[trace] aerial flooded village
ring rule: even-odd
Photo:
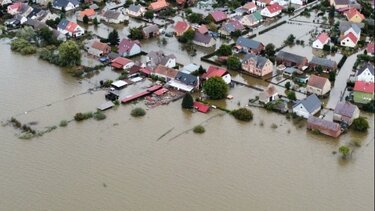
[[[207,113],[213,110],[220,110],[241,121],[251,121],[259,109],[266,109],[270,115],[281,115],[299,125],[299,129],[306,128],[312,135],[335,139],[341,135],[353,131],[366,132],[369,127],[368,121],[361,113],[374,113],[374,2],[365,0],[254,0],[250,1],[198,0],[36,0],[29,1],[15,0],[0,0],[0,38],[8,40],[11,50],[22,55],[31,55],[58,67],[79,81],[95,78],[89,91],[103,93],[96,111],[89,112],[85,111],[79,112],[71,119],[60,121],[64,126],[73,121],[81,121],[92,117],[98,120],[104,119],[106,110],[128,104],[137,105],[131,115],[142,116],[150,109],[180,100],[184,111]],[[38,130],[12,117],[8,122],[18,130],[18,136],[22,138],[34,138],[56,129],[56,125],[44,130]]]

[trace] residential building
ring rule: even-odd
[[[356,81],[354,86],[353,93],[353,101],[356,103],[362,104],[366,104],[370,102],[372,100],[374,100],[374,83],[370,82]]]
[[[356,81],[358,81],[369,82],[374,83],[374,65],[369,62],[364,65],[358,70],[357,69],[356,76]]]
[[[330,39],[329,35],[325,32],[322,32],[313,43],[312,47],[318,49],[323,49],[324,45],[325,45],[329,44],[330,40]]]
[[[241,68],[247,73],[249,73],[257,76],[262,77],[273,72],[273,64],[270,60],[265,57],[259,55],[251,54],[246,54],[242,60]]]
[[[185,21],[178,21],[175,26],[175,28],[174,26],[176,36],[181,36],[187,31],[190,29],[190,25]]]
[[[63,34],[67,35],[71,37],[78,37],[82,36],[85,32],[83,28],[78,25],[77,23],[64,19],[62,20],[61,20],[57,27],[57,30]]]
[[[334,122],[319,118],[313,116],[309,116],[307,122],[307,129],[314,130],[316,130],[323,134],[336,138],[342,133],[341,128],[339,124]]]
[[[356,23],[361,23],[364,19],[365,21],[365,16],[361,13],[355,8],[350,8],[349,10],[344,13],[344,14],[346,17],[348,21]]]
[[[96,39],[92,39],[94,40],[90,40],[85,44],[85,48],[89,54],[100,57],[101,56],[106,55],[111,52],[111,48],[108,44],[100,42],[100,40]]]
[[[198,89],[199,87],[199,78],[196,76],[179,71],[174,79],[170,80],[167,84],[167,85],[177,89],[177,90],[181,90],[187,92],[191,92]]]
[[[198,32],[202,34],[207,34],[208,33],[208,29],[206,25],[204,24],[200,25],[196,30]]]
[[[193,43],[200,46],[207,47],[212,47],[216,45],[216,40],[210,36],[210,35],[206,33],[207,34],[202,34],[196,31],[193,39]]]
[[[341,46],[351,47],[355,47],[360,38],[361,32],[361,31],[360,27],[356,24],[346,25],[348,24],[340,24],[339,28],[341,33],[340,40],[340,41]]]
[[[257,8],[256,4],[254,3],[256,2],[248,2],[241,7],[241,8],[245,9],[247,13],[252,13],[256,12]]]
[[[132,60],[122,57],[118,57],[114,59],[113,58],[111,66],[116,69],[125,69],[123,70],[130,69],[133,65],[134,67],[134,62]]]
[[[151,10],[155,11],[159,11],[164,9],[168,7],[170,5],[164,0],[158,0],[155,2],[150,3],[149,7],[147,7]]]
[[[302,6],[306,4],[307,4],[308,0],[291,0],[290,3],[293,4],[299,5]]]
[[[234,32],[238,31],[242,32],[244,30],[244,26],[238,20],[232,19],[222,25],[223,26],[219,29],[219,33],[227,36],[231,35]]]
[[[294,113],[299,116],[306,118],[309,118],[309,116],[314,115],[320,111],[321,109],[321,102],[318,97],[314,94],[312,94],[305,98],[306,99],[296,101],[293,106],[293,113]]]
[[[264,45],[260,42],[241,36],[240,38],[239,36],[234,47],[237,52],[251,53],[254,54],[260,54],[263,49],[264,51]]]
[[[142,31],[144,38],[146,39],[158,36],[160,35],[159,27],[155,24],[151,25],[149,25],[143,28]]]
[[[288,67],[296,67],[299,69],[300,69],[308,64],[308,61],[306,57],[301,56],[283,51],[279,51],[276,55],[276,61],[277,65],[282,64]]]
[[[336,7],[334,8],[338,10],[339,9],[349,8],[350,2],[349,0],[330,0],[331,7],[332,6]]]
[[[268,5],[270,5],[271,1],[272,0],[256,0],[255,3],[257,6],[263,8],[267,6]]]
[[[170,68],[163,65],[159,64],[154,70],[151,74],[152,75],[154,75],[160,78],[163,78],[164,81],[167,82],[176,78],[177,74],[178,73],[176,69]]]
[[[264,91],[259,94],[259,102],[266,104],[275,100],[278,99],[278,93],[276,87],[274,85],[270,84]]]
[[[219,67],[210,65],[207,71],[200,77],[204,80],[208,80],[209,78],[216,77],[221,77],[227,85],[231,83],[231,76],[228,71],[224,68]]]
[[[227,18],[227,14],[224,12],[219,10],[215,10],[217,11],[214,11],[210,13],[209,14],[209,19],[210,17],[212,21],[213,20],[216,23],[220,23],[226,20]]]
[[[259,11],[257,11],[253,13],[248,15],[243,16],[240,20],[241,24],[247,27],[249,27],[249,28],[257,25],[263,21],[263,17],[261,15]]]
[[[374,56],[375,54],[375,46],[374,42],[371,42],[367,44],[366,50],[369,55]]]
[[[311,75],[309,78],[306,89],[308,93],[312,93],[318,95],[318,96],[322,96],[328,93],[331,89],[331,85],[330,81],[326,78],[314,75]]]
[[[139,17],[143,16],[146,11],[146,8],[139,4],[134,4],[134,3],[132,4],[125,10],[128,15],[132,17]]]
[[[280,14],[281,14],[283,7],[276,3],[271,5],[265,7],[265,8],[260,11],[262,12],[260,12],[262,16],[270,18],[278,16]]]
[[[125,22],[127,19],[128,21],[128,16],[126,16],[119,11],[110,10],[106,10],[105,12],[100,15],[100,20],[104,21],[104,22],[117,24]]]
[[[292,78],[292,76],[299,70],[293,67],[287,67],[283,72],[283,76],[287,78]]]
[[[94,9],[85,9],[85,10],[78,12],[77,19],[79,21],[83,21],[84,17],[87,16],[89,20],[93,20],[96,16],[96,13]]]
[[[12,0],[0,0],[0,5],[3,6],[7,5],[12,3]]]
[[[141,53],[141,43],[137,40],[131,40],[129,39],[125,38],[121,40],[118,46],[118,52],[121,56],[126,57],[130,57]]]
[[[155,67],[161,64],[162,65],[169,68],[172,68],[176,66],[176,56],[173,54],[166,55],[163,51],[159,50],[160,51],[152,51],[147,54],[146,61],[146,65],[148,66]]]
[[[339,122],[344,122],[349,125],[351,125],[354,119],[358,118],[360,113],[359,108],[355,105],[352,104],[348,102],[338,102],[334,110],[333,120]]]
[[[80,2],[77,0],[53,0],[52,5],[52,7],[58,10],[63,10],[63,7],[65,11],[68,11],[73,10],[79,7]]]
[[[313,69],[315,69],[319,66],[322,67],[323,71],[326,72],[336,71],[337,69],[337,63],[335,61],[328,59],[317,57],[315,55],[309,63],[309,67]]]
[[[189,64],[184,66],[181,70],[181,72],[188,74],[191,74],[199,70],[200,66],[196,64],[192,63]]]

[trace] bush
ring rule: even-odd
[[[287,94],[287,98],[293,101],[297,99],[296,96],[295,92],[293,91],[288,91]]]
[[[203,126],[199,125],[197,126],[195,126],[193,130],[194,134],[195,133],[201,134],[205,132],[205,128]]]
[[[81,121],[92,118],[93,117],[93,113],[92,112],[89,112],[85,113],[76,113],[76,115],[74,117],[75,121]]]
[[[232,55],[232,47],[230,45],[226,45],[225,44],[221,45],[219,49],[218,49],[216,53],[217,53],[218,56],[228,56]]]
[[[372,99],[369,103],[364,105],[363,108],[364,111],[370,112],[374,113],[375,111],[375,101],[373,100]]]
[[[136,108],[131,111],[131,116],[136,117],[140,117],[145,115],[146,113],[146,111],[142,108]]]
[[[182,108],[186,109],[190,109],[193,108],[193,102],[194,104],[193,100],[194,102],[193,98],[190,93],[186,93],[182,101]]]
[[[359,118],[354,119],[353,124],[353,129],[357,131],[364,132],[368,130],[369,126],[369,124],[366,118],[362,117],[357,117]]]
[[[64,120],[60,121],[60,122],[59,126],[62,127],[66,127],[68,125],[68,121]]]
[[[350,148],[347,146],[344,145],[339,148],[339,152],[342,154],[342,158],[345,159],[346,159],[350,152]]]
[[[251,121],[253,119],[253,115],[252,111],[246,108],[242,108],[234,110],[231,113],[235,118],[241,121]]]
[[[11,42],[11,50],[18,52],[24,55],[28,55],[36,53],[36,47],[32,45],[26,40],[21,38],[17,38]]]
[[[203,88],[206,94],[212,99],[222,99],[226,97],[228,92],[228,87],[227,85],[221,77],[211,77],[213,78],[209,78],[203,85]]]
[[[102,120],[106,119],[106,115],[102,112],[99,111],[94,113],[94,118],[99,121]]]

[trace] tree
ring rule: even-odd
[[[193,100],[194,102],[193,98],[190,93],[186,93],[182,101],[182,108],[186,109],[190,109],[193,108],[193,102],[194,104]]]
[[[362,117],[357,117],[359,118],[354,119],[353,124],[353,129],[360,132],[364,132],[368,130],[369,126],[369,124],[366,118]]]
[[[326,44],[326,45],[323,46],[323,51],[329,52],[331,48],[330,46]]]
[[[36,36],[37,35],[35,31],[32,27],[28,26],[26,26],[18,30],[16,36],[19,38],[26,39],[24,40],[30,41],[35,40]]]
[[[315,69],[315,70],[318,74],[322,74],[323,72],[323,67],[320,65],[318,65]]]
[[[116,29],[113,29],[113,31],[109,33],[108,37],[108,41],[110,44],[114,46],[119,44],[119,37],[118,33]]]
[[[218,27],[215,23],[211,22],[210,22],[207,27],[208,29],[209,30],[215,32],[217,32],[218,28]]]
[[[339,152],[342,154],[342,158],[345,159],[346,159],[350,152],[350,148],[347,146],[344,145],[339,148]]]
[[[144,13],[144,17],[148,19],[153,19],[154,17],[154,11],[152,10],[148,10]]]
[[[288,82],[286,82],[285,87],[288,91],[291,87],[291,84],[288,80]]]
[[[228,92],[228,87],[227,85],[221,77],[211,77],[213,78],[209,78],[203,85],[203,89],[206,94],[212,99],[216,100],[217,99],[222,99],[226,97]]]
[[[270,43],[266,45],[265,48],[265,54],[270,57],[275,55],[275,45],[271,43]]]
[[[192,41],[194,39],[195,31],[191,29],[190,29],[186,31],[182,36],[178,38],[178,41],[183,42],[181,43],[186,43]]]
[[[133,0],[126,0],[125,5],[124,3],[124,7],[128,8],[126,7],[129,7],[132,3],[133,5]]]
[[[253,115],[252,111],[246,108],[241,108],[234,110],[230,113],[237,119],[243,121],[251,121],[253,119]]]
[[[83,18],[83,22],[84,24],[88,24],[89,23],[89,19],[87,15],[86,14]]]
[[[235,56],[230,56],[227,60],[227,65],[228,69],[234,70],[238,70],[241,69],[241,62],[239,58]]]
[[[233,32],[232,31],[231,36],[236,37],[240,37],[242,34],[243,33],[239,30],[237,30]]]
[[[54,38],[53,33],[48,27],[44,27],[38,31],[38,35],[45,41],[47,45],[54,44],[58,43],[56,42],[58,41]]]
[[[195,13],[194,12],[190,13],[187,17],[188,21],[192,23],[200,23],[203,19],[203,15],[199,13]]]
[[[225,44],[221,45],[219,49],[218,49],[216,53],[217,53],[218,56],[228,56],[232,55],[232,47],[230,45],[226,45]]]
[[[375,111],[375,101],[373,100],[371,100],[371,101],[363,106],[363,110],[365,110],[365,111],[374,113]]]
[[[97,18],[96,17],[93,19],[93,23],[96,27],[99,23],[99,22]]]
[[[293,91],[288,91],[287,94],[287,98],[293,101],[297,99],[296,96],[295,92]]]
[[[290,34],[284,42],[285,45],[293,45],[295,41],[295,37],[296,38],[293,34]]]
[[[130,33],[129,38],[130,38],[134,40],[140,40],[144,38],[143,36],[142,29],[140,28],[130,28]]]
[[[331,71],[330,73],[329,71],[329,80],[333,82],[334,81],[335,81],[336,76],[336,72],[335,71]]]
[[[77,44],[73,41],[72,40],[68,40],[60,45],[58,49],[59,55],[59,62],[61,66],[72,66],[79,65],[81,61],[81,56],[80,49]]]
[[[131,116],[136,117],[140,117],[145,115],[146,113],[146,111],[142,108],[138,107],[134,109],[131,111]]]
[[[52,2],[50,0],[47,5],[47,7],[50,11],[52,8]]]

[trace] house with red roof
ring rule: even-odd
[[[21,8],[23,3],[19,2],[16,2],[8,6],[7,7],[7,13],[11,15],[15,15],[19,13],[18,12]]]
[[[319,49],[323,49],[323,46],[328,44],[330,42],[330,38],[328,34],[326,32],[322,32],[313,43],[312,46],[314,48]]]
[[[369,44],[368,42],[366,49],[368,54],[372,55],[373,57],[375,54],[374,55],[375,50],[375,46],[374,42],[370,42]]]
[[[119,57],[115,58],[112,62],[111,66],[116,69],[130,69],[134,64],[135,63],[131,60],[123,57]]]
[[[311,75],[308,81],[306,89],[308,93],[312,93],[317,95],[320,96],[327,94],[331,89],[331,83],[327,78],[315,75]]]
[[[267,6],[263,9],[261,11],[261,15],[265,17],[269,17],[270,18],[275,17],[280,14],[281,14],[283,7],[278,4],[279,3],[274,3],[274,4]]]
[[[154,11],[159,11],[164,9],[168,7],[170,5],[164,0],[158,0],[155,2],[150,3],[149,7],[147,8]]]
[[[121,56],[128,57],[136,55],[141,53],[141,45],[139,41],[137,40],[132,40],[125,38],[123,38],[119,44],[118,47],[118,52]]]
[[[175,79],[178,73],[179,72],[175,69],[167,67],[163,65],[159,64],[153,71],[151,74],[152,75],[156,76],[160,78],[163,78],[164,81],[167,82],[171,80]]]
[[[268,5],[270,5],[271,1],[272,0],[256,0],[255,2],[258,7],[262,7],[263,8],[267,6]]]
[[[227,18],[227,14],[224,12],[219,10],[215,10],[217,11],[214,11],[209,14],[209,18],[215,22],[216,23],[220,23],[226,20]]]
[[[63,34],[72,37],[78,37],[82,36],[85,32],[83,28],[78,25],[77,23],[76,23],[65,19],[61,20],[57,27],[57,30]]]
[[[317,130],[318,131],[322,134],[336,138],[342,133],[340,124],[330,121],[313,116],[310,116],[307,121],[307,129],[313,130]]]
[[[350,32],[349,33],[345,35],[342,37],[340,42],[341,46],[351,47],[355,47],[359,39],[354,33]]]
[[[231,82],[231,76],[228,71],[224,68],[219,67],[211,65],[207,70],[201,77],[204,80],[208,80],[209,78],[216,77],[222,77],[226,84],[230,84]]]
[[[206,25],[203,24],[201,25],[197,28],[197,32],[201,33],[199,34],[204,34],[208,33],[208,29]]]
[[[257,6],[256,6],[255,2],[249,2],[245,4],[241,7],[247,11],[247,13],[252,13],[256,11],[257,10]]]
[[[356,103],[362,104],[366,104],[370,102],[372,100],[374,100],[374,83],[370,82],[358,81],[356,81],[354,86],[353,93],[353,101]]]
[[[84,46],[88,53],[92,55],[100,57],[101,56],[106,55],[111,52],[111,48],[108,44],[100,42],[100,40],[96,39],[91,40],[87,41],[85,45]]]
[[[83,21],[84,16],[87,16],[89,20],[93,20],[96,16],[96,13],[94,9],[93,9],[87,8],[89,9],[86,9],[82,11],[79,12],[77,16],[77,20],[79,21]]]
[[[209,105],[201,103],[202,102],[195,102],[194,101],[193,106],[196,110],[200,112],[205,113],[209,112],[210,107],[209,106]]]
[[[176,36],[181,36],[187,31],[190,29],[190,25],[187,22],[183,21],[178,21],[175,26],[174,28],[175,30]]]
[[[356,23],[361,23],[365,18],[366,17],[355,8],[350,8],[348,11],[344,12],[344,14],[346,17],[348,21]]]

